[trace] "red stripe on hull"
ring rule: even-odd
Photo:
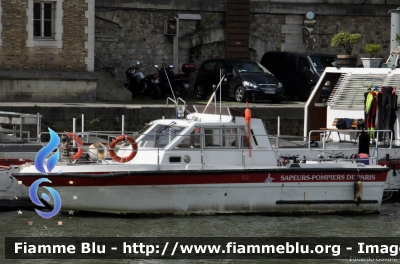
[[[46,186],[108,186],[131,185],[172,185],[195,184],[224,184],[247,183],[285,183],[310,182],[314,183],[323,182],[354,182],[358,176],[361,181],[372,182],[386,182],[387,170],[371,172],[361,172],[357,174],[354,170],[337,172],[323,172],[317,173],[308,171],[300,172],[278,171],[277,170],[264,172],[234,172],[224,171],[223,173],[214,171],[203,171],[199,172],[179,171],[173,173],[163,171],[151,173],[127,172],[106,175],[62,174],[61,175],[55,174],[46,175],[36,174],[12,174],[26,186],[30,186],[36,180],[40,178],[49,178],[53,183],[46,183]]]
[[[26,163],[33,162],[32,160],[28,159],[24,159],[8,158],[1,158],[0,161],[0,166],[4,166],[17,165],[21,165]]]

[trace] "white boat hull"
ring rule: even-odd
[[[29,197],[29,188],[23,184],[19,184],[17,179],[11,176],[14,171],[16,170],[17,166],[13,166],[9,169],[0,170],[0,210],[11,210],[16,208],[20,209],[25,208],[29,208],[33,207],[33,203],[31,201]]]
[[[287,183],[283,185],[279,183],[233,184],[207,184],[185,185],[153,185],[129,186],[57,187],[56,189],[62,199],[62,211],[86,211],[125,214],[219,214],[248,213],[295,214],[314,213],[335,213],[339,212],[358,213],[370,213],[379,212],[381,206],[384,183],[380,182],[363,182],[363,200],[358,206],[354,201],[354,183],[348,182],[334,182],[329,184],[313,183]]]
[[[125,214],[292,214],[339,213],[377,213],[380,209],[384,187],[389,169],[382,166],[360,164],[352,160],[337,160],[325,162],[318,160],[284,166],[278,163],[277,155],[272,148],[261,120],[252,118],[247,124],[244,117],[221,116],[205,114],[194,114],[186,119],[174,120],[157,120],[150,124],[143,135],[138,137],[135,144],[133,138],[124,135],[111,142],[109,153],[112,160],[73,161],[69,158],[64,158],[53,167],[49,157],[46,166],[50,173],[44,173],[44,157],[40,156],[33,164],[24,165],[12,175],[27,186],[51,187],[61,198],[54,201],[56,209],[61,201],[61,211],[82,211]],[[130,148],[121,147],[116,154],[114,145],[124,140],[128,140]],[[362,184],[362,198],[357,202],[353,199],[361,190],[354,187],[356,182]]]

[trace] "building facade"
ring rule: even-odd
[[[216,0],[174,0],[168,1],[122,0],[0,0],[0,101],[66,101],[125,100],[129,97],[123,87],[126,69],[140,60],[145,75],[158,72],[153,65],[168,65],[176,62],[179,70],[182,63],[194,63],[199,67],[203,60],[218,57],[226,57],[227,47],[231,48],[247,46],[249,58],[258,61],[266,51],[300,51],[314,53],[326,53],[341,54],[341,49],[330,47],[330,39],[336,33],[342,30],[362,34],[362,41],[354,47],[353,54],[358,56],[358,60],[367,55],[362,47],[367,43],[375,43],[383,45],[380,54],[383,61],[390,55],[390,45],[391,17],[389,11],[397,8],[400,4],[397,0]],[[242,34],[247,34],[246,38],[240,38],[239,30],[235,32],[235,19],[227,18],[227,10],[231,10],[231,4],[248,4],[248,9],[234,9],[230,14],[241,16],[242,23],[244,11],[248,17],[248,26]],[[95,70],[97,64],[115,74],[115,80],[103,81],[102,73]],[[304,27],[311,28],[311,36],[305,38],[302,32]],[[316,16],[310,20],[305,16],[311,10]],[[227,28],[234,32],[227,32]]]
[[[97,76],[94,72],[94,0],[43,0],[39,1],[33,0],[0,0],[0,62],[0,101],[53,101],[96,100],[96,92]]]
[[[173,55],[174,37],[164,33],[165,22],[173,19],[176,14],[197,14],[201,15],[201,20],[190,20],[180,21],[179,36],[179,66],[185,63],[194,63],[199,67],[202,61],[212,58],[227,56],[227,32],[228,23],[235,23],[227,21],[227,10],[231,2],[238,3],[249,2],[245,0],[201,0],[147,1],[143,0],[135,1],[124,0],[120,1],[96,0],[96,39],[95,44],[96,56],[108,66],[114,68],[116,80],[122,83],[124,79],[124,71],[138,60],[142,62],[142,69],[147,73],[156,72],[152,65],[170,65],[173,61]],[[388,58],[390,51],[391,16],[389,10],[396,9],[400,4],[395,0],[251,0],[249,8],[249,36],[248,46],[250,59],[260,61],[265,51],[297,51],[315,53],[344,54],[340,49],[331,47],[330,40],[335,33],[343,30],[362,34],[362,41],[354,46],[353,55],[358,55],[358,65],[362,64],[360,58],[368,56],[362,47],[367,43],[375,43],[383,45],[379,55],[383,62]],[[305,27],[312,28],[312,36],[305,39],[301,31]],[[305,15],[310,10],[316,15],[309,24]],[[233,43],[242,43],[239,40]]]

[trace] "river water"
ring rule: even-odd
[[[13,211],[0,213],[0,236],[5,237],[400,237],[399,223],[400,211],[400,203],[388,203],[383,205],[380,214],[368,215],[347,215],[343,216],[335,215],[283,216],[278,217],[257,215],[184,216],[140,217],[109,215],[99,215],[59,214],[50,219],[44,219],[38,216],[35,211]],[[5,242],[3,238],[0,242],[0,263],[7,263],[155,263],[278,263],[293,263],[293,260],[283,259],[279,260],[253,259],[246,260],[236,259],[195,259],[173,260],[157,259],[135,260],[129,259],[101,260],[9,260],[5,259]],[[334,260],[301,260],[295,262],[302,263],[346,263],[350,260]],[[58,225],[60,220],[63,225]]]

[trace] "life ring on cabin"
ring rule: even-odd
[[[77,142],[78,148],[77,152],[75,154],[71,154],[70,156],[70,160],[73,161],[77,160],[82,156],[83,152],[83,144],[81,139],[75,134],[71,133],[67,133],[67,136],[71,138]]]
[[[119,162],[127,162],[131,160],[136,156],[138,147],[135,141],[132,137],[124,135],[120,135],[112,141],[109,145],[109,152],[110,156],[114,161]],[[130,143],[132,147],[132,151],[131,152],[128,156],[122,157],[117,156],[114,149],[117,144],[122,141],[126,141]]]

